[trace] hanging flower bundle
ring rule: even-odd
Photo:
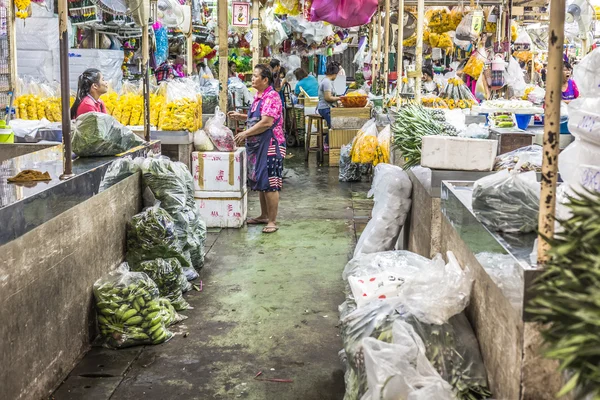
[[[205,44],[202,44],[194,43],[192,48],[193,52],[193,56],[194,60],[198,61],[204,59],[210,59],[214,58],[216,54],[216,50]]]
[[[14,0],[14,3],[17,10],[16,14],[15,14],[17,18],[26,19],[29,15],[28,8],[31,4],[31,0]]]

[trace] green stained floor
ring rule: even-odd
[[[259,227],[209,232],[207,262],[201,274],[203,288],[185,296],[194,308],[183,313],[189,318],[172,329],[178,334],[166,344],[120,351],[116,360],[114,351],[93,348],[53,397],[57,399],[217,399],[314,400],[343,399],[343,373],[337,354],[342,345],[338,327],[338,306],[344,299],[341,272],[353,249],[357,234],[366,224],[371,204],[365,197],[369,184],[340,184],[337,180],[337,169],[305,167],[301,154],[286,161],[286,174],[280,207],[280,231],[269,235],[262,234]],[[290,383],[257,381],[253,378],[262,371],[260,377],[294,380]],[[250,216],[258,216],[258,199],[253,195],[249,202]]]

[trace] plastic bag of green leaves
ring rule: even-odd
[[[161,202],[161,207],[165,209],[174,220],[177,234],[184,251],[190,251],[192,265],[199,270],[204,264],[204,246],[206,235],[206,226],[199,213],[198,207],[194,198],[194,185],[192,176],[185,164],[178,162],[173,162],[165,158],[147,158],[142,162],[143,184],[150,189],[156,199]]]
[[[137,345],[162,343],[170,339],[174,335],[167,328],[170,324],[184,319],[175,312],[168,299],[159,297],[159,290],[155,283],[143,272],[131,272],[127,263],[123,263],[114,271],[108,275],[96,281],[93,286],[93,290],[97,309],[99,330],[105,346],[111,348],[123,348]]]
[[[95,112],[90,112],[79,116],[75,122],[72,144],[73,152],[81,157],[106,156],[113,156],[127,151],[145,143],[146,142],[132,132],[129,128],[121,124],[113,117],[107,114]]]
[[[190,272],[197,277],[188,255],[183,250],[180,242],[177,236],[175,224],[171,216],[158,203],[154,206],[149,208],[134,216],[127,226],[127,248],[126,261],[132,265],[135,270],[139,270],[141,268],[140,264],[145,261],[150,261],[158,259],[175,259],[179,262],[182,274],[186,274],[183,279],[179,278],[181,288],[184,292],[191,289],[191,284],[185,279]]]
[[[99,193],[109,188],[135,173],[135,172],[139,171],[139,166],[129,157],[122,157],[124,158],[119,158],[113,161],[108,168],[100,184]]]
[[[136,271],[146,273],[157,285],[161,296],[169,300],[174,309],[178,311],[184,310],[190,307],[189,303],[183,298],[182,286],[190,285],[183,273],[181,265],[178,259],[174,258],[163,259],[158,257],[156,260],[144,261],[137,266],[132,268]]]

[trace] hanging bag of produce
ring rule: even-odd
[[[172,338],[173,333],[166,328],[171,324],[182,319],[174,310],[170,304],[169,300],[159,297],[159,291],[155,283],[144,272],[130,272],[127,263],[123,263],[114,271],[94,282],[93,289],[98,317],[98,324],[105,348],[123,348],[137,345],[152,344],[160,344]]]
[[[344,28],[349,28],[368,24],[375,13],[378,5],[378,0],[313,0],[311,8],[311,21],[324,21],[336,26]]]
[[[205,131],[209,136],[211,140],[219,151],[223,151],[230,152],[235,151],[235,144],[233,132],[226,126],[226,115],[217,107],[215,110],[215,115],[208,120],[206,124]]]
[[[475,10],[469,12],[461,21],[459,25],[457,26],[455,36],[456,39],[463,41],[475,42],[479,37],[482,31],[483,27],[483,20],[484,16],[482,10]]]
[[[519,28],[517,37],[514,42],[513,47],[514,51],[530,51],[532,47],[532,40],[530,36],[527,32],[525,28]]]
[[[353,143],[352,152],[352,163],[369,164],[374,162],[377,146],[377,136],[378,132],[375,119],[368,120],[359,131]]]
[[[190,78],[184,78],[160,83],[159,94],[163,96],[166,100],[160,112],[158,124],[158,129],[166,131],[185,131],[194,132],[202,127],[202,97],[196,90],[195,82]]]

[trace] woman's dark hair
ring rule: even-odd
[[[271,85],[273,84],[273,74],[271,70],[267,65],[263,64],[256,64],[255,69],[260,71],[260,77],[264,79],[268,79],[268,84]]]
[[[287,73],[287,70],[283,67],[281,67],[278,73],[279,73],[279,75],[283,74],[284,76],[285,77]]]
[[[89,93],[93,84],[99,84],[101,76],[101,71],[97,69],[91,68],[84,71],[80,76],[78,80],[78,84],[77,95],[75,101],[70,110],[71,115],[71,119],[75,119],[77,115],[77,110],[83,98],[87,96]]]
[[[235,65],[236,66],[238,65],[233,61],[229,61],[228,66],[230,68]]]
[[[280,60],[276,59],[272,59],[270,62],[270,67],[273,69],[281,65]]]
[[[304,69],[300,68],[299,68],[294,71],[294,74],[297,80],[299,81],[307,77],[308,75],[308,74]]]
[[[569,62],[565,61],[564,64],[564,68],[568,69],[569,71],[573,71],[573,68]]]
[[[432,68],[426,67],[425,69],[424,67],[422,71],[424,75],[427,75],[431,77],[432,79],[433,77],[433,73]]]
[[[326,68],[326,75],[337,75],[339,72],[339,66],[334,63],[330,63]]]

